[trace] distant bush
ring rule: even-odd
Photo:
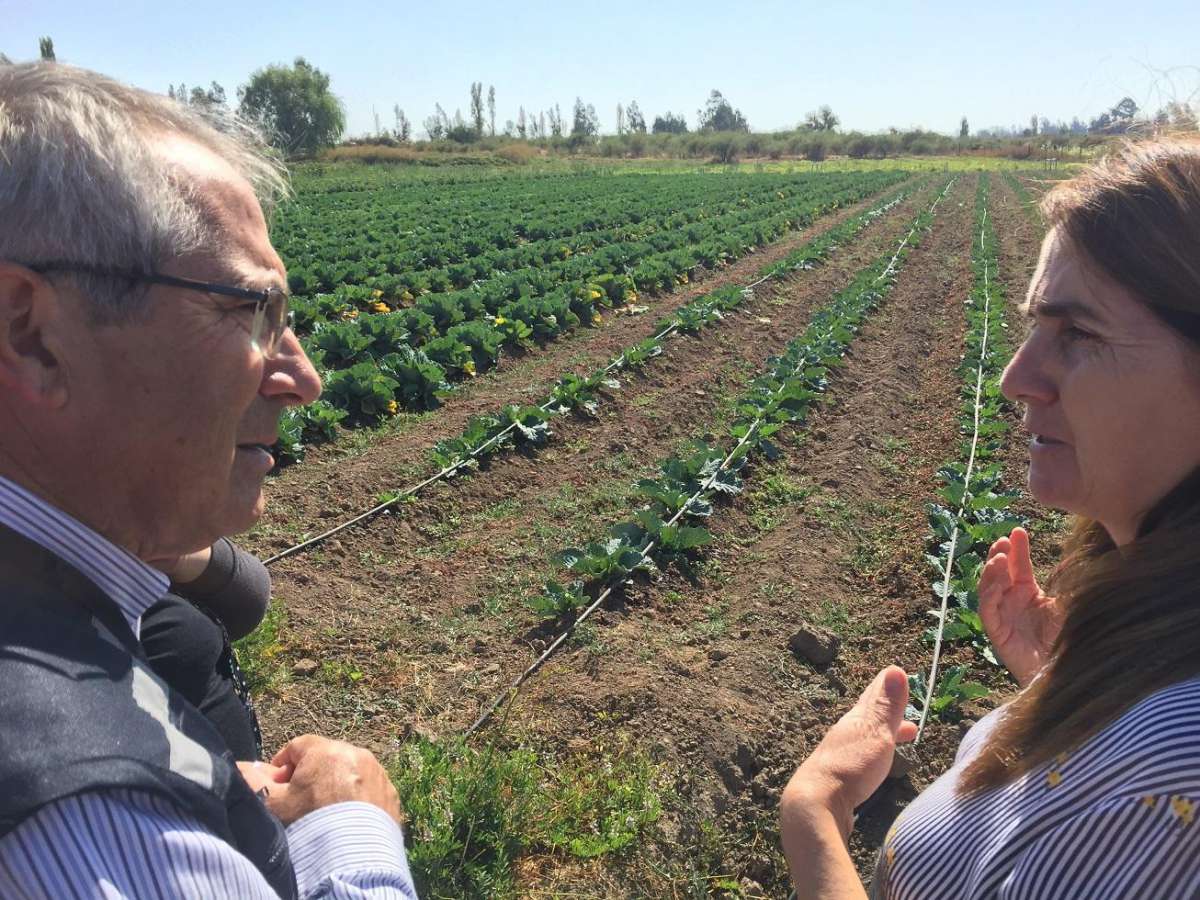
[[[511,142],[503,145],[495,151],[495,155],[501,159],[514,164],[526,164],[540,155],[536,148],[525,143],[517,142]]]

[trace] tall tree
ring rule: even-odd
[[[627,128],[630,133],[646,133],[646,121],[635,99],[629,103],[626,112]]]
[[[959,135],[960,139],[964,139],[968,138],[970,133],[968,120],[965,115],[961,118]]]
[[[52,37],[46,36],[39,38],[39,48],[41,61],[56,61],[56,57]]]
[[[544,111],[539,113],[538,120],[538,133],[540,138],[545,138],[547,135],[546,116]]]
[[[192,88],[187,100],[190,105],[207,109],[215,107],[225,107],[227,103],[226,91],[219,83],[212,81],[209,88],[205,89],[197,86]]]
[[[470,116],[477,136],[482,136],[484,129],[484,113],[483,86],[481,82],[472,82],[470,90]]]
[[[749,128],[747,120],[739,110],[734,109],[718,90],[714,89],[710,94],[704,110],[698,110],[698,130],[710,132],[733,131],[748,132]]]
[[[591,142],[599,133],[598,117],[592,104],[584,104],[581,98],[577,96],[573,111],[573,122],[571,132],[571,140],[576,145],[587,142]]]
[[[616,109],[616,133],[622,136],[625,132],[625,112],[621,103],[618,103]]]
[[[520,105],[516,123],[516,132],[518,137],[522,140],[528,139],[528,122],[526,113],[522,104]]]
[[[496,132],[496,102],[494,85],[490,85],[488,92],[488,99],[487,99],[489,115],[489,134],[494,137]]]
[[[822,105],[817,111],[807,113],[805,118],[804,127],[813,131],[834,131],[840,123],[839,119],[833,112],[829,105]]]
[[[553,109],[547,111],[552,136],[557,138],[562,136],[563,132],[563,123],[561,110],[559,104],[556,103]]]
[[[688,131],[685,118],[681,115],[676,115],[669,111],[663,115],[655,117],[652,127],[652,133],[657,134],[667,133],[682,134]]]
[[[301,57],[297,57],[292,66],[272,65],[254,72],[247,84],[238,89],[241,114],[248,119],[259,122],[267,131],[273,144],[288,154],[311,154],[338,141],[345,128],[345,115],[341,102],[330,92],[330,77]]]
[[[397,140],[406,143],[411,140],[411,124],[404,112],[396,103],[394,109],[395,126],[394,133]]]

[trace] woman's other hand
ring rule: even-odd
[[[781,802],[781,828],[786,849],[793,838],[801,844],[815,817],[831,815],[843,839],[847,840],[853,826],[853,810],[867,800],[888,776],[897,744],[909,742],[915,738],[918,726],[904,719],[909,692],[906,673],[896,665],[881,671],[860,697],[854,707],[832,726],[815,750],[796,771],[785,790]]]
[[[1045,664],[1061,627],[1061,612],[1055,599],[1046,595],[1037,584],[1032,567],[1029,536],[1025,529],[1017,527],[1008,538],[1001,538],[992,545],[978,584],[980,618],[998,658],[1011,672],[1023,689]]]

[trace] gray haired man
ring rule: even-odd
[[[262,489],[281,411],[319,396],[320,380],[288,326],[285,269],[269,240],[263,210],[287,188],[280,171],[235,122],[220,128],[173,102],[72,67],[43,63],[0,67],[0,684],[0,895],[7,897],[415,897],[401,841],[397,795],[380,763],[364,750],[310,735],[291,741],[267,768],[239,767],[208,722],[146,667],[137,640],[141,614],[167,592],[167,579],[154,568],[249,527],[263,511]]]

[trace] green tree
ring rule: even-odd
[[[395,128],[395,136],[397,140],[403,143],[408,143],[411,139],[411,124],[401,107],[396,103],[394,106]]]
[[[970,133],[968,120],[966,116],[963,116],[960,123],[960,128],[959,135],[960,139],[964,139],[968,138]]]
[[[667,133],[680,134],[687,133],[688,130],[685,118],[681,115],[676,115],[668,110],[664,115],[655,117],[652,127],[652,133],[657,134]]]
[[[563,123],[561,110],[557,102],[553,109],[547,110],[547,114],[550,126],[550,130],[552,137],[561,137],[563,133]]]
[[[809,130],[816,131],[834,131],[841,122],[828,105],[823,105],[817,111],[807,113],[805,118],[804,127]]]
[[[48,35],[39,39],[40,58],[45,61],[56,61],[56,56],[52,39]]]
[[[345,115],[341,102],[329,91],[330,77],[299,56],[292,66],[272,65],[252,73],[248,84],[238,89],[241,115],[260,123],[268,133],[273,144],[289,155],[311,154],[338,141],[345,128]]]
[[[481,82],[472,82],[470,90],[470,116],[477,136],[482,137],[484,129],[484,111],[483,86]]]
[[[11,59],[4,54],[0,52],[0,65],[11,65],[12,63]]]
[[[599,133],[599,124],[596,112],[592,104],[585,105],[580,97],[577,96],[573,111],[573,122],[570,136],[573,147],[584,143],[590,143]]]
[[[626,126],[629,133],[645,134],[647,129],[645,118],[641,112],[636,100],[630,102],[626,110]]]
[[[494,85],[489,86],[487,102],[489,117],[489,131],[491,136],[494,137],[496,132],[496,102]]]
[[[749,127],[747,120],[740,111],[733,108],[729,101],[724,98],[720,91],[713,89],[710,94],[704,110],[698,110],[698,130],[705,132],[717,132],[728,131],[749,132]]]

